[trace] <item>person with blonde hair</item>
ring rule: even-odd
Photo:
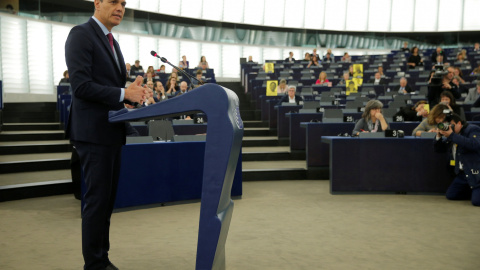
[[[444,121],[447,112],[450,111],[448,106],[443,104],[436,104],[438,105],[434,106],[428,115],[426,119],[425,119],[413,130],[412,135],[413,136],[421,136],[421,133],[426,132],[437,132],[437,124],[438,124]]]
[[[329,82],[329,80],[327,78],[327,73],[324,71],[322,71],[319,75],[318,79],[315,84],[324,84]]]

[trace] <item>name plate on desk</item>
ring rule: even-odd
[[[399,131],[397,130],[386,130],[384,131],[385,137],[399,137]]]
[[[404,122],[404,119],[402,115],[397,115],[393,117],[393,122]]]
[[[385,138],[385,133],[383,132],[360,132],[359,134],[359,138]]]

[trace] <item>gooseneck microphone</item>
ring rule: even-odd
[[[199,85],[203,85],[204,83],[203,81],[199,80],[195,77],[189,74],[183,70],[172,64],[165,58],[160,56],[154,51],[152,49],[151,54],[153,56],[159,58],[162,62],[167,64],[171,66],[181,73],[186,76],[190,83],[190,89],[193,89],[193,84],[191,79],[192,79],[198,83]]]

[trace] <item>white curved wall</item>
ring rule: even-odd
[[[173,4],[168,0],[127,0],[127,7],[129,8],[191,18],[258,25],[319,30],[358,31],[409,32],[475,31],[480,29],[480,20],[478,20],[478,12],[480,8],[480,0],[178,0]]]
[[[0,78],[3,82],[3,89],[5,93],[14,94],[28,94],[16,101],[29,101],[22,98],[32,98],[32,94],[55,94],[55,87],[62,77],[64,70],[66,70],[64,45],[69,32],[73,25],[26,18],[7,14],[0,14],[0,30]],[[113,30],[115,38],[119,43],[126,61],[133,64],[136,59],[141,60],[141,65],[145,68],[151,65],[157,68],[162,64],[158,59],[151,56],[150,51],[155,50],[160,55],[167,58],[172,64],[177,64],[183,55],[187,56],[191,66],[196,66],[202,55],[206,56],[209,66],[214,69],[217,78],[229,78],[240,80],[240,69],[239,58],[252,56],[255,61],[262,63],[266,60],[285,59],[290,51],[294,52],[294,57],[301,59],[306,51],[310,52],[312,48],[292,47],[257,46],[198,41],[187,39],[164,38],[157,36],[120,32]],[[389,50],[353,50],[348,50],[350,54],[355,55],[388,53]],[[342,55],[345,49],[332,49],[335,55]],[[323,56],[325,48],[317,50]],[[4,100],[11,102],[10,94]],[[171,68],[167,66],[167,72],[171,72]]]

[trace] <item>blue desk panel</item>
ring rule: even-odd
[[[201,198],[203,170],[203,163],[205,151],[205,142],[176,142],[173,143],[133,144],[123,146],[122,153],[122,163],[116,202],[115,208],[127,207],[168,202],[198,199]],[[234,178],[231,195],[236,196],[242,195],[242,169],[241,152],[240,154]]]
[[[307,167],[325,167],[329,166],[329,146],[321,142],[321,140],[324,136],[335,136],[346,133],[351,134],[354,127],[354,123],[301,123],[302,126],[306,127],[306,147]],[[415,127],[419,126],[419,122],[394,122],[390,124],[391,129],[402,130],[404,131],[406,135],[410,135]]]
[[[446,154],[434,152],[433,139],[409,137],[401,138],[366,138],[330,137],[322,137],[322,142],[328,144],[330,149],[330,183],[331,193],[379,192],[422,193],[444,193],[453,179],[448,170],[448,162]]]

